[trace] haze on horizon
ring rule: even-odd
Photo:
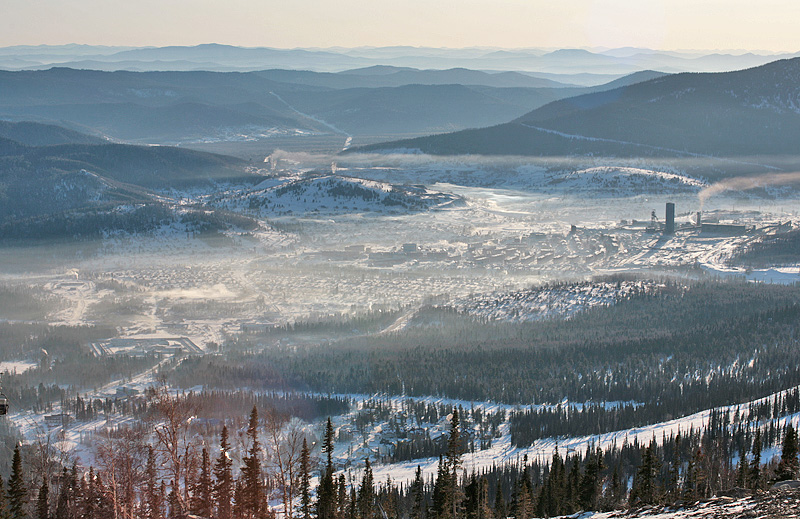
[[[67,2],[58,0],[0,0],[0,46],[81,43],[99,45],[151,46],[192,45],[211,42],[252,47],[345,47],[402,45],[457,48],[481,46],[507,48],[641,47],[664,50],[703,49],[732,49],[795,53],[798,49],[796,28],[800,25],[800,3],[781,0],[767,0],[757,3],[746,0],[713,0],[700,3],[689,0],[610,0],[575,0],[569,3],[517,0],[460,0],[354,1],[298,0],[291,2],[244,0],[180,0],[162,1],[82,0]]]

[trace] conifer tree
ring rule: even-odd
[[[108,489],[104,484],[99,474],[95,475],[95,515],[96,519],[114,519],[114,506]]]
[[[359,519],[372,519],[375,515],[374,511],[375,503],[375,496],[373,475],[370,463],[366,458],[364,472],[358,494],[358,515]]]
[[[673,456],[670,464],[669,481],[669,485],[667,491],[669,497],[672,502],[678,499],[680,492],[680,479],[681,457],[680,458],[681,441],[680,432],[675,437],[673,444]]]
[[[245,513],[245,506],[244,487],[242,478],[237,478],[235,482],[233,494],[232,517],[238,519],[244,517]]]
[[[464,503],[465,519],[477,519],[479,512],[479,503],[480,499],[479,494],[479,487],[476,473],[473,471],[468,478],[465,478],[465,496]]]
[[[300,459],[299,491],[300,499],[300,507],[299,511],[301,515],[301,519],[311,519],[312,503],[311,499],[310,478],[310,454],[305,437],[303,441]]]
[[[27,514],[26,508],[27,502],[27,490],[25,484],[21,458],[18,444],[14,449],[11,472],[8,482],[8,509],[10,519],[27,519]]]
[[[478,486],[478,505],[476,519],[493,519],[493,514],[491,506],[489,504],[489,483],[487,477],[481,477]]]
[[[70,474],[65,466],[63,467],[61,475],[61,482],[59,486],[55,512],[54,513],[54,519],[69,519],[70,515],[70,495],[72,491],[70,483]],[[2,513],[0,513],[0,518],[4,519]]]
[[[6,496],[4,481],[2,476],[0,476],[0,519],[8,519],[8,512]]]
[[[706,469],[706,456],[702,448],[698,448],[695,452],[692,463],[694,470],[693,478],[694,498],[697,499],[708,497],[709,489],[708,475]]]
[[[450,434],[448,440],[447,460],[447,465],[451,473],[457,475],[461,464],[461,458],[462,452],[460,430],[460,421],[457,407],[456,409],[454,407],[452,415],[450,427]]]
[[[507,514],[506,503],[503,494],[502,485],[500,479],[498,479],[495,493],[494,514],[495,519],[507,519]]]
[[[631,505],[641,505],[654,504],[657,502],[656,477],[659,471],[659,461],[655,451],[656,449],[655,442],[653,439],[649,446],[643,451],[641,464],[637,471],[635,481],[635,488],[631,493]]]
[[[450,427],[450,435],[448,441],[448,447],[446,459],[446,469],[450,472],[446,488],[446,500],[450,509],[445,516],[451,519],[456,519],[460,514],[460,507],[463,500],[463,496],[458,482],[459,470],[461,467],[461,457],[463,452],[461,444],[460,424],[459,411],[454,407],[452,415]]]
[[[560,501],[559,510],[565,514],[573,514],[580,506],[581,477],[580,468],[580,464],[577,454],[571,458],[571,465],[567,479],[567,484],[564,488],[563,497]],[[587,448],[587,459],[590,454]],[[570,458],[567,458],[568,463]]]
[[[525,459],[522,473],[518,481],[514,502],[514,514],[515,519],[528,519],[531,515],[533,511],[533,505],[531,492],[532,488],[527,463],[527,455]]]
[[[337,490],[337,510],[336,519],[346,519],[348,511],[347,493],[347,489],[346,482],[344,474],[340,474],[338,481]]]
[[[325,433],[322,447],[322,451],[326,458],[326,465],[320,479],[317,495],[317,513],[318,519],[335,519],[336,509],[336,494],[333,477],[333,472],[334,430],[330,416],[326,423]]]
[[[451,475],[443,458],[440,454],[437,475],[432,493],[432,506],[431,515],[436,519],[446,519],[449,515],[451,509],[448,497],[448,491],[450,484],[450,479]]]
[[[50,519],[49,504],[49,486],[47,480],[43,478],[37,498],[36,509],[36,515],[37,519]]]
[[[255,405],[251,412],[246,435],[249,443],[248,455],[243,459],[242,476],[242,514],[247,519],[257,519],[261,517],[264,504],[262,478],[262,471],[260,455],[260,443],[258,439],[258,413]]]
[[[605,491],[603,509],[605,511],[609,511],[617,509],[621,504],[624,498],[624,494],[626,489],[620,476],[619,463],[614,468],[608,485]]]
[[[213,469],[215,481],[213,493],[216,511],[216,517],[219,519],[231,519],[232,515],[232,502],[234,491],[234,483],[232,473],[232,461],[229,456],[230,446],[228,442],[228,433],[227,426],[223,426],[220,439],[220,453],[216,461]]]
[[[581,509],[586,511],[597,510],[599,506],[599,500],[602,484],[601,473],[603,469],[602,452],[599,448],[595,451],[590,453],[585,464],[584,472],[581,478],[579,493],[579,505]],[[577,465],[577,461],[573,462]]]
[[[97,498],[96,481],[93,467],[90,467],[89,473],[85,481],[85,491],[82,492],[82,496],[81,517],[88,519],[97,519]]]
[[[748,488],[753,489],[760,489],[762,484],[761,467],[761,456],[762,442],[760,429],[756,429],[756,431],[752,447],[752,455],[753,457],[750,463],[749,474],[749,483]]]
[[[77,519],[79,516],[78,511],[79,503],[82,498],[81,489],[81,485],[78,478],[77,467],[74,463],[69,473],[65,467],[62,472],[62,479],[59,492],[55,514],[55,519]]]
[[[358,515],[357,506],[357,496],[355,486],[351,484],[350,492],[350,496],[348,500],[349,509],[348,510],[347,519],[357,519]]]
[[[736,487],[741,488],[745,488],[747,484],[747,461],[744,453],[742,453],[738,461],[737,468],[736,483]]]
[[[424,512],[425,508],[424,503],[425,498],[424,493],[424,484],[420,465],[418,465],[415,473],[415,477],[412,483],[410,491],[412,499],[411,519],[424,519]]]
[[[204,517],[210,517],[213,509],[212,498],[213,483],[211,477],[211,471],[208,451],[204,446],[201,455],[201,459],[200,474],[195,485],[192,497],[192,513]]]
[[[782,481],[796,479],[798,472],[798,446],[797,435],[793,426],[790,422],[785,428],[781,459],[776,469],[775,476],[775,481]]]

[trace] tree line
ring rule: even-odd
[[[359,482],[338,471],[334,427],[330,418],[326,421],[317,459],[315,443],[298,425],[271,409],[252,409],[242,429],[222,428],[213,446],[188,435],[187,418],[194,411],[192,402],[155,390],[149,395],[160,414],[145,425],[112,429],[95,439],[93,457],[97,463],[86,470],[73,463],[70,467],[38,452],[35,445],[15,447],[9,477],[0,479],[0,519],[105,519],[131,517],[151,519],[184,519],[191,516],[225,519],[295,519],[523,519],[699,500],[736,487],[753,490],[762,489],[772,482],[796,478],[800,469],[797,432],[790,421],[747,422],[745,413],[713,412],[704,428],[683,431],[640,446],[637,440],[605,448],[587,444],[585,452],[555,449],[550,460],[521,460],[468,473],[464,466],[463,410],[451,409],[445,452],[440,455],[436,474],[425,479],[419,466],[411,482],[375,481],[370,460],[365,459]],[[781,445],[781,460],[762,462],[762,451],[773,445]]]

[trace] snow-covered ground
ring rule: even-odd
[[[600,162],[580,169],[519,161],[505,167],[459,158],[436,162],[388,158],[386,165],[363,165],[347,159],[333,166],[328,162],[317,167],[285,157],[276,160],[281,166],[255,186],[219,184],[212,192],[196,188],[159,194],[179,211],[203,203],[256,216],[262,225],[254,231],[232,230],[213,239],[194,232],[183,223],[168,224],[143,235],[113,234],[96,243],[77,244],[67,254],[35,248],[23,254],[13,249],[0,250],[1,276],[10,265],[65,302],[47,321],[60,324],[103,324],[116,327],[122,336],[158,333],[190,337],[199,345],[221,341],[225,334],[237,333],[243,325],[265,326],[301,320],[447,302],[492,319],[524,320],[571,313],[599,304],[610,304],[615,296],[599,286],[586,293],[530,290],[534,287],[561,281],[584,281],[600,275],[627,272],[688,277],[741,276],[756,281],[790,283],[800,280],[800,264],[760,270],[732,267],[729,261],[736,251],[763,236],[800,223],[794,198],[767,199],[722,192],[705,200],[702,221],[742,225],[759,231],[727,236],[704,233],[692,223],[701,204],[697,194],[709,183],[674,166],[629,162],[621,166]],[[665,201],[676,202],[678,231],[670,236],[644,230],[653,211],[663,224]],[[395,331],[408,324],[398,321]]]
[[[333,168],[315,168],[299,162],[251,187],[226,184],[213,193],[189,190],[161,194],[179,209],[200,203],[257,216],[263,225],[256,231],[232,231],[214,240],[194,233],[183,224],[168,224],[146,235],[110,234],[99,243],[75,245],[64,254],[62,248],[0,249],[0,277],[27,280],[64,302],[46,321],[57,325],[99,324],[115,328],[119,336],[189,337],[201,347],[239,332],[246,326],[263,326],[381,310],[410,309],[383,329],[386,334],[400,330],[413,319],[414,309],[426,303],[447,304],[484,318],[520,321],[571,315],[594,306],[611,304],[638,290],[657,290],[657,284],[646,282],[554,284],[563,281],[586,281],[598,275],[629,272],[680,277],[744,276],[754,281],[788,283],[800,281],[800,264],[764,270],[730,267],[729,260],[740,248],[766,235],[798,224],[797,201],[789,191],[776,200],[737,193],[714,195],[702,207],[704,221],[747,226],[747,232],[726,236],[704,233],[692,223],[701,203],[697,195],[710,183],[677,167],[628,161],[623,165],[600,163],[574,168],[519,162],[503,168],[457,158],[436,163],[389,157],[385,166],[359,164],[350,158]],[[490,449],[466,456],[467,469],[522,458],[549,459],[557,445],[562,454],[585,446],[648,440],[705,423],[707,412],[662,424],[594,437],[542,440],[527,449],[512,448],[506,423]],[[665,201],[676,202],[678,231],[672,235],[645,231],[653,211],[663,224]],[[376,478],[408,479],[418,462],[376,467]],[[105,424],[99,422],[77,426],[64,440],[79,445],[80,433]],[[42,424],[43,416],[18,415],[20,423]],[[150,380],[147,373],[126,385],[146,386]],[[435,469],[436,460],[420,461],[427,473]],[[489,411],[500,409],[493,403],[475,403]],[[96,394],[112,394],[117,386],[110,385]],[[381,443],[374,430],[366,441]]]
[[[0,373],[22,373],[37,366],[36,362],[28,360],[12,360],[10,361],[0,361]]]
[[[409,211],[423,211],[439,207],[452,206],[460,201],[455,195],[432,191],[422,186],[397,186],[389,183],[337,175],[319,174],[266,179],[252,189],[232,191],[213,197],[209,201],[216,207],[268,217],[290,214],[321,213],[335,214],[372,212],[397,214]]]
[[[597,306],[608,306],[635,295],[650,294],[655,292],[664,285],[654,281],[623,281],[619,283],[605,282],[590,282],[550,287],[533,288],[509,293],[487,294],[452,301],[446,305],[473,316],[494,320],[500,320],[514,322],[535,321],[553,317],[568,318],[579,312]]]
[[[465,469],[469,472],[482,470],[506,463],[521,463],[524,456],[541,464],[548,464],[556,450],[563,456],[578,452],[583,453],[590,445],[606,449],[635,444],[645,446],[653,440],[660,444],[663,439],[679,433],[701,430],[707,426],[712,410],[705,410],[687,416],[656,424],[590,436],[540,439],[528,447],[516,447],[512,446],[508,421],[500,425],[500,437],[493,439],[491,447],[464,454],[462,458]],[[438,465],[438,458],[427,458],[392,464],[372,464],[376,482],[391,477],[393,481],[410,482],[419,465],[426,477],[435,475]],[[376,424],[365,438],[356,438],[351,445],[339,445],[335,454],[343,458],[349,456],[354,465],[355,474],[350,476],[358,478],[358,469],[365,453],[376,452],[381,448],[380,430],[389,430],[385,424]],[[486,412],[492,413],[502,409],[508,413],[519,406],[507,406],[491,403],[428,399],[414,399],[442,403],[450,406],[461,405],[464,409],[481,408]],[[737,410],[745,416],[750,403],[773,402],[777,396],[786,394],[794,388],[752,402],[715,408],[718,412],[727,412],[732,419]],[[767,462],[781,453],[778,447],[762,450],[762,462]],[[779,419],[780,427],[790,422],[797,428],[800,423],[800,413]],[[431,431],[447,434],[449,418],[445,417]],[[397,408],[401,408],[403,398],[390,399]],[[362,459],[353,459],[352,452],[358,452]],[[346,417],[339,417],[339,424],[347,423]],[[358,401],[363,401],[364,397],[352,396]],[[358,445],[367,445],[367,449],[359,449]],[[580,409],[581,405],[577,403],[576,408]]]

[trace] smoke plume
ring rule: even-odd
[[[729,178],[713,184],[703,189],[698,193],[701,209],[705,203],[710,197],[727,191],[738,190],[744,190],[774,186],[782,186],[800,183],[800,172],[792,172],[790,173],[772,173],[753,176]]]

